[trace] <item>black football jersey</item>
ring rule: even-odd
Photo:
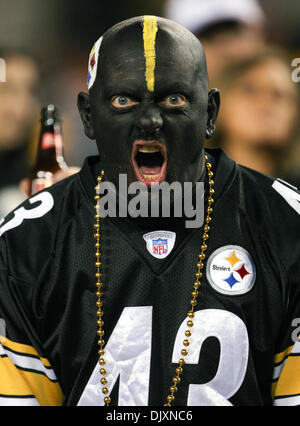
[[[235,164],[221,149],[207,150],[214,174],[215,200],[207,245],[205,265],[182,374],[173,405],[182,406],[225,405],[298,405],[300,401],[300,344],[298,340],[300,329],[300,196],[296,189],[285,182]],[[98,352],[94,223],[94,200],[96,180],[101,168],[98,157],[89,157],[79,173],[31,197],[0,222],[0,405],[104,405]],[[102,267],[105,356],[108,386],[112,406],[163,406],[167,400],[183,346],[198,259],[204,228],[187,228],[184,218],[158,218],[106,217],[101,220],[101,257]]]

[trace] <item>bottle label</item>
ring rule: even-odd
[[[41,145],[41,149],[43,150],[51,148],[55,148],[58,153],[61,153],[62,149],[62,138],[61,134],[56,133],[45,132],[43,135]]]
[[[53,179],[50,177],[48,178],[37,178],[33,180],[32,179],[31,189],[31,193],[34,194],[46,188],[50,187],[53,183]]]
[[[43,134],[41,145],[41,149],[47,149],[55,147],[55,136],[53,133],[47,132]]]

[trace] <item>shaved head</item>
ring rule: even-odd
[[[89,56],[89,74],[88,78],[89,94],[79,93],[78,104],[87,137],[96,140],[101,162],[106,178],[117,186],[119,174],[127,174],[129,184],[135,181],[144,182],[147,186],[165,181],[170,183],[175,181],[196,183],[204,174],[204,140],[208,133],[209,127],[213,129],[219,106],[219,93],[215,90],[208,93],[208,80],[205,55],[202,45],[194,35],[182,26],[167,19],[151,16],[141,16],[124,21],[109,29],[95,44]]]
[[[164,67],[169,68],[178,64],[185,64],[189,67],[193,66],[195,73],[207,91],[208,85],[208,80],[205,53],[200,41],[189,31],[180,25],[174,22],[164,18],[152,16],[140,16],[123,21],[110,28],[95,44],[91,52],[89,60],[89,87],[90,93],[93,86],[99,79],[99,70],[108,61],[113,61],[114,54],[125,61],[136,60],[138,51],[145,74],[145,82],[149,91],[153,91],[155,87],[155,71],[160,68]],[[176,57],[175,63],[172,63],[170,53],[173,53],[172,57]],[[119,46],[117,52],[115,52],[115,46]]]

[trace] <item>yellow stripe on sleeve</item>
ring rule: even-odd
[[[41,406],[51,406],[62,405],[63,397],[59,383],[49,380],[44,374],[23,370],[16,367],[8,357],[1,356],[0,359],[0,394],[9,397],[33,395]]]
[[[273,392],[273,397],[295,395],[300,393],[300,355],[295,356],[289,356],[280,374],[278,381],[274,382],[272,390]]]
[[[62,405],[63,395],[55,374],[48,359],[40,357],[36,349],[32,346],[12,341],[5,337],[2,337],[0,347],[0,395],[6,397],[5,400],[9,401],[10,398],[25,397],[33,396],[40,405]]]
[[[283,351],[275,355],[274,359],[274,363],[277,364],[283,361],[290,353],[293,347],[293,345],[291,345]]]
[[[15,342],[12,341],[5,337],[6,338],[2,338],[1,342],[3,346],[15,352],[26,355],[32,355],[38,357],[43,363],[45,367],[50,367],[50,363],[46,358],[40,357],[38,353],[35,349],[34,347],[28,345]]]

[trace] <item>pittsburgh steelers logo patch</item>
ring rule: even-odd
[[[255,282],[256,276],[256,269],[250,253],[242,247],[233,245],[228,245],[220,248],[213,252],[209,258],[207,264],[207,278],[212,287],[219,292],[228,295],[238,295],[246,293],[251,290]]]
[[[97,73],[98,62],[99,58],[100,47],[102,42],[103,37],[100,37],[94,45],[91,51],[89,56],[88,71],[88,89],[91,89],[95,81]]]

